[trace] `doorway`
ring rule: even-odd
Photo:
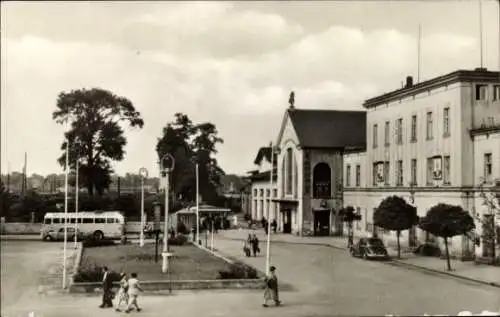
[[[285,209],[283,213],[284,214],[283,225],[283,233],[288,233],[288,234],[292,232],[291,214],[291,210],[289,209]]]
[[[317,236],[329,236],[330,234],[330,211],[328,210],[315,210],[313,211],[314,217],[314,235]]]

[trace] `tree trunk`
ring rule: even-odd
[[[447,270],[450,271],[451,271],[450,259],[449,254],[448,244],[447,237],[444,237],[445,249],[446,258],[447,262]]]
[[[397,256],[399,260],[401,258],[400,253],[400,232],[401,234],[400,230],[397,230]]]

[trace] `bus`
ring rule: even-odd
[[[71,213],[67,213],[68,228],[72,228],[73,235],[75,230],[84,237],[88,237],[90,236],[97,240],[106,239],[120,239],[125,231],[125,218],[121,212],[117,211],[92,211],[94,212],[84,211],[86,212]],[[41,232],[41,239],[43,240],[52,239],[54,232],[60,232],[64,231],[65,221],[65,213],[47,213],[44,217]]]

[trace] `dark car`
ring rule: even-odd
[[[358,242],[350,247],[350,254],[354,257],[360,257],[364,259],[381,259],[385,260],[389,258],[388,252],[383,243],[379,238],[361,238]]]

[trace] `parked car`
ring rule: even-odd
[[[350,247],[350,254],[354,257],[360,257],[364,259],[381,259],[385,260],[390,259],[386,248],[383,243],[381,239],[377,238],[361,238],[359,241]]]
[[[64,228],[61,228],[56,231],[57,230],[51,230],[47,232],[43,238],[43,240],[56,241],[64,240]],[[77,240],[83,240],[84,238],[84,234],[78,230],[76,230],[72,227],[68,227],[67,230],[67,240],[70,241],[74,241],[75,237],[75,231],[77,235]]]

